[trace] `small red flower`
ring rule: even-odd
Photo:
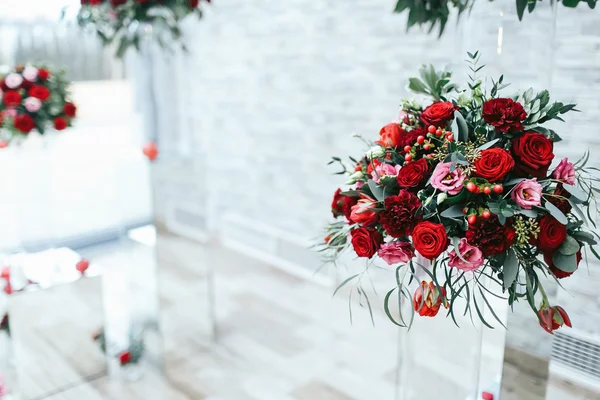
[[[67,128],[67,123],[65,119],[61,117],[58,117],[54,119],[54,126],[56,130],[63,130]]]
[[[80,275],[84,275],[85,271],[89,268],[89,261],[85,259],[81,259],[76,265],[76,269],[82,274]]]
[[[5,92],[4,91],[3,102],[7,107],[15,107],[21,104],[21,96],[18,91],[13,90],[10,90]]]
[[[38,69],[38,78],[43,81],[47,80],[50,76],[50,72],[47,70],[43,68],[39,68],[41,69]]]
[[[538,313],[540,321],[540,326],[549,333],[553,334],[553,331],[558,329],[564,325],[568,327],[572,327],[572,325],[569,316],[563,308],[559,306],[550,307],[543,303]]]
[[[74,118],[76,115],[77,107],[72,103],[68,102],[66,103],[65,104],[63,110],[66,116],[70,118]]]
[[[40,85],[34,85],[29,91],[29,95],[43,101],[47,100],[50,96],[50,91],[47,87]]]
[[[26,114],[20,114],[22,115],[17,115],[14,119],[14,124],[15,128],[21,132],[26,134],[28,133],[36,127],[35,122],[32,117]]]
[[[155,143],[154,142],[150,142],[143,146],[143,153],[150,161],[154,161],[158,156],[158,149]]]
[[[122,366],[126,365],[130,363],[132,359],[131,353],[128,351],[123,351],[119,356],[119,361]]]
[[[441,294],[433,282],[422,281],[420,286],[415,291],[413,297],[413,306],[415,311],[421,316],[433,317],[437,315],[442,304],[442,302],[447,309],[449,305],[446,298],[446,291],[442,286],[441,290]]]

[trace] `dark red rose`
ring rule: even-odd
[[[534,177],[541,178],[546,176],[549,167],[554,157],[553,148],[553,142],[542,134],[532,132],[528,132],[523,135],[512,140],[512,151],[516,162],[514,172],[519,176],[526,177],[530,175]]]
[[[571,276],[574,272],[566,272],[560,269],[554,265],[553,258],[553,252],[545,252],[543,256],[545,262],[548,266],[550,270],[556,278],[561,279]],[[577,266],[582,259],[581,251],[579,250],[576,254],[576,260]]]
[[[38,69],[38,78],[43,81],[47,80],[50,76],[50,72],[47,70],[43,68],[39,68],[41,69]]]
[[[448,248],[449,241],[444,224],[433,223],[429,221],[425,221],[417,224],[414,228],[412,233],[412,237],[415,249],[424,257],[431,260],[436,258],[444,252]]]
[[[420,188],[428,176],[429,174],[429,167],[426,159],[422,158],[417,161],[408,163],[408,164],[401,168],[397,176],[397,181],[400,187],[407,189],[413,189]]]
[[[29,91],[29,95],[43,101],[47,100],[50,96],[50,92],[48,88],[44,86],[40,85],[34,85]]]
[[[331,206],[331,210],[334,217],[336,218],[341,215],[344,215],[343,205],[344,203],[343,196],[339,193],[343,192],[338,188],[334,194],[334,195]]]
[[[67,123],[65,119],[61,117],[58,117],[54,119],[54,128],[57,130],[63,130],[67,128]]]
[[[409,236],[418,220],[417,215],[417,210],[421,205],[421,201],[413,194],[405,190],[400,190],[399,194],[395,196],[389,196],[384,201],[385,210],[381,211],[379,214],[381,224],[387,233],[391,236],[397,238]]]
[[[347,220],[350,220],[351,215],[352,211],[352,207],[357,204],[359,198],[355,197],[347,196],[342,196],[343,198],[343,203],[342,207],[343,213]]]
[[[492,215],[488,218],[479,218],[475,224],[470,224],[465,235],[468,243],[480,249],[484,257],[499,254],[508,249],[514,242],[516,234],[514,230],[507,220],[504,226],[499,221],[496,215]]]
[[[26,114],[20,114],[22,115],[17,115],[14,119],[14,125],[16,129],[23,133],[28,133],[33,129],[35,128],[35,122],[32,117]]]
[[[74,118],[76,116],[76,112],[77,108],[73,103],[72,103],[69,102],[65,103],[63,110],[66,116],[70,118]]]
[[[536,243],[539,248],[545,252],[552,251],[558,248],[566,239],[567,233],[566,226],[562,224],[550,215],[546,215],[539,219],[539,227],[540,231]]]
[[[487,180],[491,183],[499,182],[503,180],[506,175],[511,171],[515,164],[515,163],[511,155],[508,151],[501,148],[490,148],[480,152],[480,158],[476,160],[474,164],[475,168],[475,176],[483,178]]]
[[[443,302],[445,307],[449,307],[446,297],[446,293],[445,288],[441,287],[441,295],[440,292],[435,285],[431,282],[422,281],[420,286],[415,291],[413,297],[413,308],[420,316],[435,317],[437,314]]]
[[[520,123],[525,120],[527,116],[527,114],[521,104],[509,98],[499,98],[495,99],[489,100],[483,104],[482,116],[485,122],[495,127],[499,131],[504,132],[508,132],[509,130],[522,131],[525,127]]]
[[[9,90],[5,92],[4,91],[3,99],[3,103],[8,107],[15,107],[21,104],[21,96],[18,91],[13,90]]]
[[[383,241],[383,237],[381,233],[374,229],[370,228],[359,228],[351,231],[351,242],[356,253],[360,257],[371,258],[377,251]]]
[[[565,190],[562,184],[558,184],[554,192],[554,196],[548,196],[546,197],[549,202],[554,205],[566,215],[571,211],[572,207],[570,203],[566,200],[571,197],[571,194]]]
[[[130,363],[132,361],[132,357],[130,352],[126,351],[124,352],[122,352],[119,356],[119,361],[121,365],[126,365]]]
[[[450,102],[437,102],[429,106],[422,112],[420,117],[422,122],[427,126],[432,125],[436,127],[444,127],[450,121],[454,118],[454,113],[458,108]]]
[[[385,147],[400,147],[401,136],[405,133],[404,132],[398,123],[390,123],[383,127],[380,131],[380,138],[377,143]]]

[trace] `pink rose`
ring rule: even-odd
[[[552,177],[563,182],[571,185],[575,184],[575,168],[573,164],[569,162],[567,158],[563,158],[553,172]]]
[[[396,165],[395,167],[387,163],[383,163],[376,166],[374,171],[371,174],[373,180],[379,184],[382,177],[387,176],[391,176],[396,177],[401,167],[400,165]]]
[[[430,182],[431,186],[439,190],[446,192],[451,195],[456,195],[462,190],[465,177],[462,170],[460,168],[456,168],[451,173],[450,169],[451,163],[439,163],[433,172]]]
[[[16,73],[12,73],[8,75],[7,75],[5,79],[5,83],[8,88],[13,89],[19,88],[23,81],[23,79],[21,75]]]
[[[32,66],[28,66],[23,69],[22,74],[25,79],[31,82],[35,82],[38,76],[38,69]]]
[[[456,254],[456,248],[449,253],[449,260],[448,264],[450,267],[454,267],[463,271],[473,271],[482,266],[484,261],[482,252],[476,247],[469,244],[468,243],[466,238],[462,238],[459,243],[458,250],[462,256],[463,260]]]
[[[33,113],[36,112],[40,109],[42,104],[41,100],[38,99],[34,97],[29,97],[24,100],[25,109],[26,108],[29,112]]]
[[[531,179],[527,179],[520,182],[515,186],[511,192],[511,197],[521,208],[526,209],[530,209],[534,206],[538,206],[541,205],[542,187],[537,181],[536,178]]]
[[[387,243],[382,244],[377,253],[379,257],[383,259],[387,264],[391,265],[399,263],[407,263],[416,255],[412,246],[409,242],[397,241],[393,242]]]

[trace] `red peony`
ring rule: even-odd
[[[393,237],[397,238],[409,236],[418,220],[417,215],[417,211],[421,204],[420,200],[413,194],[405,190],[400,190],[399,194],[395,196],[389,196],[384,201],[385,210],[379,213],[380,223],[388,234]]]
[[[449,305],[446,300],[446,290],[441,286],[441,295],[436,286],[431,282],[422,281],[420,286],[415,291],[413,297],[413,307],[415,311],[417,311],[420,316],[435,317],[439,311],[440,307],[443,302],[447,309]]]
[[[7,107],[15,107],[21,104],[21,96],[18,91],[13,90],[9,90],[5,92],[4,91],[3,102]]]
[[[390,123],[383,127],[380,131],[380,139],[376,142],[382,146],[387,147],[400,147],[401,138],[404,134],[404,132],[398,123]]]
[[[528,132],[523,135],[512,140],[512,151],[516,162],[514,172],[519,176],[525,177],[528,175],[539,178],[545,177],[549,167],[554,157],[553,148],[553,142],[542,134],[532,132]]]
[[[26,114],[20,114],[22,115],[17,115],[14,119],[14,125],[16,129],[23,133],[28,133],[36,127],[35,122],[32,117]]]
[[[443,127],[450,121],[454,118],[454,112],[459,108],[450,102],[438,102],[432,104],[426,108],[421,114],[421,120],[424,124],[428,126],[432,125],[436,127]]]
[[[423,222],[419,222],[414,228],[412,233],[412,237],[415,249],[424,257],[428,259],[435,259],[447,249],[449,241],[444,224],[433,223],[428,221]]]
[[[475,176],[477,176],[485,179],[492,183],[498,182],[502,181],[507,174],[511,171],[515,164],[515,163],[511,155],[508,151],[501,148],[490,148],[480,152],[480,158],[476,160],[474,164],[475,168]]]
[[[47,87],[40,85],[34,85],[29,91],[29,95],[43,101],[47,100],[50,96],[50,91]]]
[[[480,249],[484,257],[500,254],[509,248],[514,242],[516,235],[514,229],[510,226],[508,222],[504,225],[500,223],[496,215],[492,215],[488,218],[479,218],[475,224],[470,224],[465,235],[468,243]]]
[[[571,276],[574,272],[566,272],[562,270],[555,265],[553,261],[553,252],[545,252],[543,256],[545,262],[548,266],[550,270],[556,278],[561,279]],[[576,253],[576,260],[577,266],[582,259],[581,250]]]
[[[76,116],[76,112],[77,108],[73,103],[72,103],[69,102],[65,103],[63,110],[66,116],[70,118],[74,118]]]
[[[538,235],[536,243],[539,248],[545,252],[552,251],[558,248],[566,239],[567,233],[566,226],[562,224],[550,215],[546,215],[539,219],[539,227],[540,231]]]
[[[429,167],[426,158],[422,158],[417,161],[408,163],[408,164],[401,168],[397,176],[397,181],[399,186],[406,189],[417,189],[421,187],[425,182],[429,174]]]
[[[41,69],[38,69],[38,78],[43,81],[47,80],[50,76],[50,72],[47,70],[43,68],[39,68]]]
[[[493,126],[500,132],[508,132],[509,130],[522,131],[525,127],[520,123],[525,120],[527,116],[527,114],[521,104],[509,98],[497,98],[485,102],[483,106],[482,116],[485,122]]]
[[[357,255],[361,257],[371,258],[377,251],[383,241],[383,237],[381,233],[374,229],[370,228],[358,228],[351,231],[351,243]]]
[[[132,357],[130,352],[126,351],[124,352],[122,352],[119,356],[119,361],[121,365],[126,365],[130,363],[132,361]]]
[[[63,130],[67,128],[67,123],[65,119],[61,117],[58,117],[54,119],[54,128],[57,130]]]

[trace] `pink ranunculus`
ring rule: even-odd
[[[374,199],[366,195],[361,193],[360,195],[361,199],[357,203],[357,204],[351,207],[351,211],[350,220],[355,223],[361,223],[365,226],[370,225],[376,221],[378,217],[377,213],[371,209],[375,208],[377,201]]]
[[[515,186],[511,192],[511,197],[521,208],[526,209],[530,209],[534,206],[538,206],[541,205],[542,187],[537,181],[535,177],[534,179],[527,179],[520,182]]]
[[[382,177],[387,176],[391,176],[396,177],[401,167],[400,165],[392,166],[391,164],[383,163],[376,166],[374,171],[371,174],[373,180],[379,184]]]
[[[569,158],[563,158],[553,172],[552,177],[563,182],[571,185],[575,184],[575,168],[573,164],[567,160]]]
[[[378,256],[384,260],[387,264],[391,265],[401,263],[406,263],[410,261],[415,255],[414,249],[410,242],[397,241],[382,244],[378,251]]]
[[[458,194],[463,188],[463,183],[465,179],[463,171],[459,168],[455,168],[452,172],[450,171],[451,163],[447,162],[448,163],[439,163],[433,171],[430,182],[431,186],[437,189],[452,195]]]
[[[29,97],[24,100],[25,109],[26,108],[29,112],[33,113],[36,112],[40,109],[42,104],[41,100],[38,99],[34,97]]]
[[[15,89],[19,88],[23,81],[23,77],[20,74],[16,73],[12,73],[8,75],[7,75],[5,79],[5,83],[7,87],[11,89]]]
[[[476,247],[469,244],[466,238],[462,238],[459,243],[458,250],[462,256],[462,260],[456,252],[456,248],[449,253],[449,260],[448,264],[450,267],[454,267],[463,271],[473,271],[483,265],[484,260],[482,252]]]
[[[31,82],[35,82],[38,76],[38,69],[32,66],[28,66],[23,69],[22,74],[25,79]]]

